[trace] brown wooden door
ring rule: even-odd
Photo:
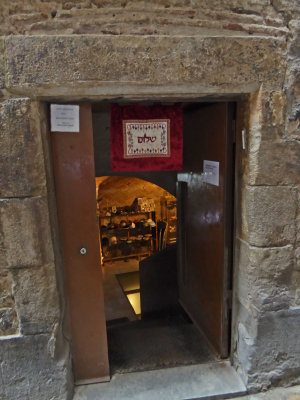
[[[96,213],[93,138],[91,105],[81,103],[80,108],[80,133],[51,132],[51,137],[53,156],[53,163],[58,215],[62,242],[65,270],[65,279],[70,315],[74,372],[76,383],[83,383],[107,380],[109,376],[108,354],[101,269],[100,264],[99,234]],[[79,253],[82,248],[86,248],[86,254]]]
[[[199,109],[186,111],[184,122],[184,166],[187,173],[184,179],[186,183],[181,185],[181,233],[179,237],[179,280],[180,302],[198,328],[202,331],[221,357],[228,357],[228,334],[229,330],[227,292],[229,288],[229,272],[231,261],[232,219],[232,142],[230,130],[232,126],[231,107],[226,103],[219,103],[203,106]],[[203,160],[219,161],[219,187],[203,182]]]

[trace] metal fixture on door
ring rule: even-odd
[[[82,255],[86,255],[87,253],[87,252],[86,248],[82,247],[80,250],[80,254]]]

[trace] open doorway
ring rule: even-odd
[[[133,177],[109,176],[110,177],[96,177],[98,213],[100,233],[104,295],[110,368],[112,374],[149,370],[208,362],[216,359],[203,338],[180,305],[178,299],[177,266],[177,212],[176,197],[153,183]]]
[[[113,317],[108,325],[117,349],[126,346],[124,340],[117,333],[118,329],[132,341],[132,348],[124,371],[148,369],[198,362],[196,347],[205,340],[214,351],[206,349],[208,358],[217,356],[223,358],[229,356],[231,270],[232,262],[233,193],[234,121],[234,105],[227,103],[194,103],[184,103],[183,110],[184,130],[183,171],[170,171],[142,172],[131,174],[131,178],[138,178],[156,185],[176,198],[178,229],[175,243],[160,250],[156,217],[148,215],[138,221],[147,222],[149,232],[140,233],[144,248],[126,262],[138,262],[140,280],[141,312],[135,312],[136,320],[128,322],[141,326],[147,322],[147,331],[140,328],[139,338],[121,320]],[[109,378],[106,319],[103,298],[102,270],[106,268],[105,261],[118,262],[118,251],[127,251],[134,248],[129,234],[123,236],[123,248],[108,248],[110,239],[113,247],[116,234],[102,239],[96,212],[95,177],[110,177],[104,179],[115,179],[128,176],[128,173],[112,173],[110,169],[110,105],[106,103],[80,104],[80,133],[51,133],[58,216],[61,230],[64,257],[66,282],[70,313],[74,369],[77,383],[98,382]],[[180,337],[188,342],[179,351],[188,349],[189,357],[183,359],[169,356],[177,352],[172,347],[172,339]],[[203,169],[205,160],[218,164],[217,182],[207,182]],[[177,333],[166,333],[164,340],[161,332],[152,348],[146,346],[146,337],[151,341],[156,327],[162,332],[169,332],[170,325],[177,327]],[[149,359],[159,348],[158,356],[165,352],[167,359],[155,360],[149,365],[138,365],[143,356],[131,356],[144,353],[144,359]],[[136,193],[130,201],[120,204],[120,208],[139,204],[139,199],[144,199],[143,193]],[[176,296],[176,306],[157,312],[157,307],[168,302],[171,295]],[[99,212],[122,212],[115,203],[104,206]],[[121,214],[117,225],[125,223],[126,229],[135,222]],[[126,300],[137,288],[128,290],[118,283]],[[185,329],[186,325],[192,329],[198,339],[193,343]],[[145,302],[147,311],[143,320],[143,286],[146,290]],[[165,319],[161,326],[156,325],[158,314]],[[102,257],[103,267],[100,258],[100,242],[103,247]],[[125,356],[116,353],[115,360]],[[125,366],[116,364],[115,371]],[[106,226],[114,221],[108,221],[102,224]],[[122,190],[116,196],[122,198]],[[109,254],[111,249],[117,254]],[[169,270],[159,265],[169,266]],[[143,264],[145,273],[142,278]],[[140,347],[140,353],[134,353]],[[122,252],[121,261],[125,258]]]
[[[176,230],[177,226],[176,209],[176,197],[172,195],[159,186],[135,177],[112,176],[96,177],[97,214],[98,218],[100,235],[101,263],[103,267],[106,317],[107,321],[118,320],[126,317],[131,321],[132,317],[129,309],[125,316],[124,302],[114,297],[114,290],[107,290],[106,285],[112,285],[114,281],[111,277],[112,270],[115,270],[116,280],[126,296],[134,314],[135,319],[141,317],[139,263],[142,260],[166,248],[171,244],[176,242]],[[176,264],[173,272],[176,274]],[[145,315],[145,303],[143,313]]]
[[[232,240],[232,188],[234,145],[231,135],[234,122],[234,105],[223,103],[219,109],[207,103],[186,103],[184,107],[184,170],[177,173],[173,171],[137,172],[128,177],[125,173],[112,174],[110,170],[109,142],[110,122],[110,105],[97,103],[93,108],[93,123],[97,198],[107,326],[111,373],[137,371],[212,361],[229,355],[230,311],[228,307],[228,293],[231,288]],[[209,205],[205,191],[211,192],[209,185],[204,184],[203,159],[221,163],[220,180],[214,193],[210,193]],[[210,219],[204,228],[202,222],[195,223],[201,214]],[[213,244],[208,255],[205,248],[208,235]],[[204,237],[195,245],[195,239],[200,232]],[[137,229],[142,221],[144,231]],[[111,300],[118,292],[118,300]],[[202,268],[207,269],[203,274],[198,270]],[[213,274],[219,274],[213,283]],[[208,266],[212,262],[219,266]],[[180,220],[177,221],[177,207]],[[202,254],[206,260],[201,259]]]

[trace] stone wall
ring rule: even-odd
[[[251,391],[281,383],[291,383],[299,380],[300,277],[299,148],[299,47],[299,4],[297,0],[268,0],[202,1],[153,0],[149,2],[119,1],[3,1],[0,7],[0,92],[1,179],[0,184],[0,357],[0,397],[4,399],[25,400],[64,400],[72,395],[70,356],[67,333],[63,328],[65,304],[62,286],[62,271],[52,189],[53,185],[45,123],[46,116],[40,104],[45,101],[97,101],[115,99],[208,100],[244,99],[246,112],[241,126],[247,129],[247,150],[242,150],[238,136],[238,181],[237,224],[235,258],[233,344],[232,348],[233,362]]]
[[[0,383],[0,399],[60,399],[65,398],[71,373],[68,346],[62,336],[62,319],[60,301],[57,288],[56,271],[50,223],[44,154],[42,145],[41,124],[38,104],[27,98],[7,98],[0,103],[1,171],[0,200],[0,286],[1,290],[0,301]]]
[[[300,110],[299,95],[300,80],[299,69],[299,22],[291,21],[291,34],[287,49],[287,68],[283,86],[273,90],[264,90],[264,86],[249,97],[249,102],[244,124],[247,128],[249,141],[247,152],[239,163],[244,172],[241,182],[242,191],[241,202],[242,215],[241,228],[238,236],[236,252],[235,288],[236,312],[235,322],[236,336],[233,342],[235,365],[242,365],[243,374],[248,384],[248,390],[253,391],[276,384],[284,384],[288,382],[299,382],[299,371],[300,347],[299,337],[296,333],[300,326],[299,279],[299,267],[297,261],[299,242],[299,185],[300,179],[299,148],[299,114]]]
[[[213,0],[209,1],[205,0],[153,0],[149,1],[129,0],[81,0],[43,1],[35,0],[27,1],[17,0],[13,2],[2,0],[2,11],[0,15],[0,34],[27,34],[31,35],[50,34],[112,34],[159,35],[164,34],[173,35],[176,29],[176,34],[185,35],[201,34],[208,29],[214,34],[224,31],[274,36],[285,36],[288,31],[286,24],[290,17],[291,11],[297,8],[297,0],[278,0],[271,2],[267,0],[233,0]]]

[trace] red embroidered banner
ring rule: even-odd
[[[114,103],[111,108],[111,171],[143,171],[166,170],[182,170],[182,150],[183,146],[182,131],[182,106],[179,104],[172,106],[155,105],[151,106],[132,105],[128,106],[120,106]]]

